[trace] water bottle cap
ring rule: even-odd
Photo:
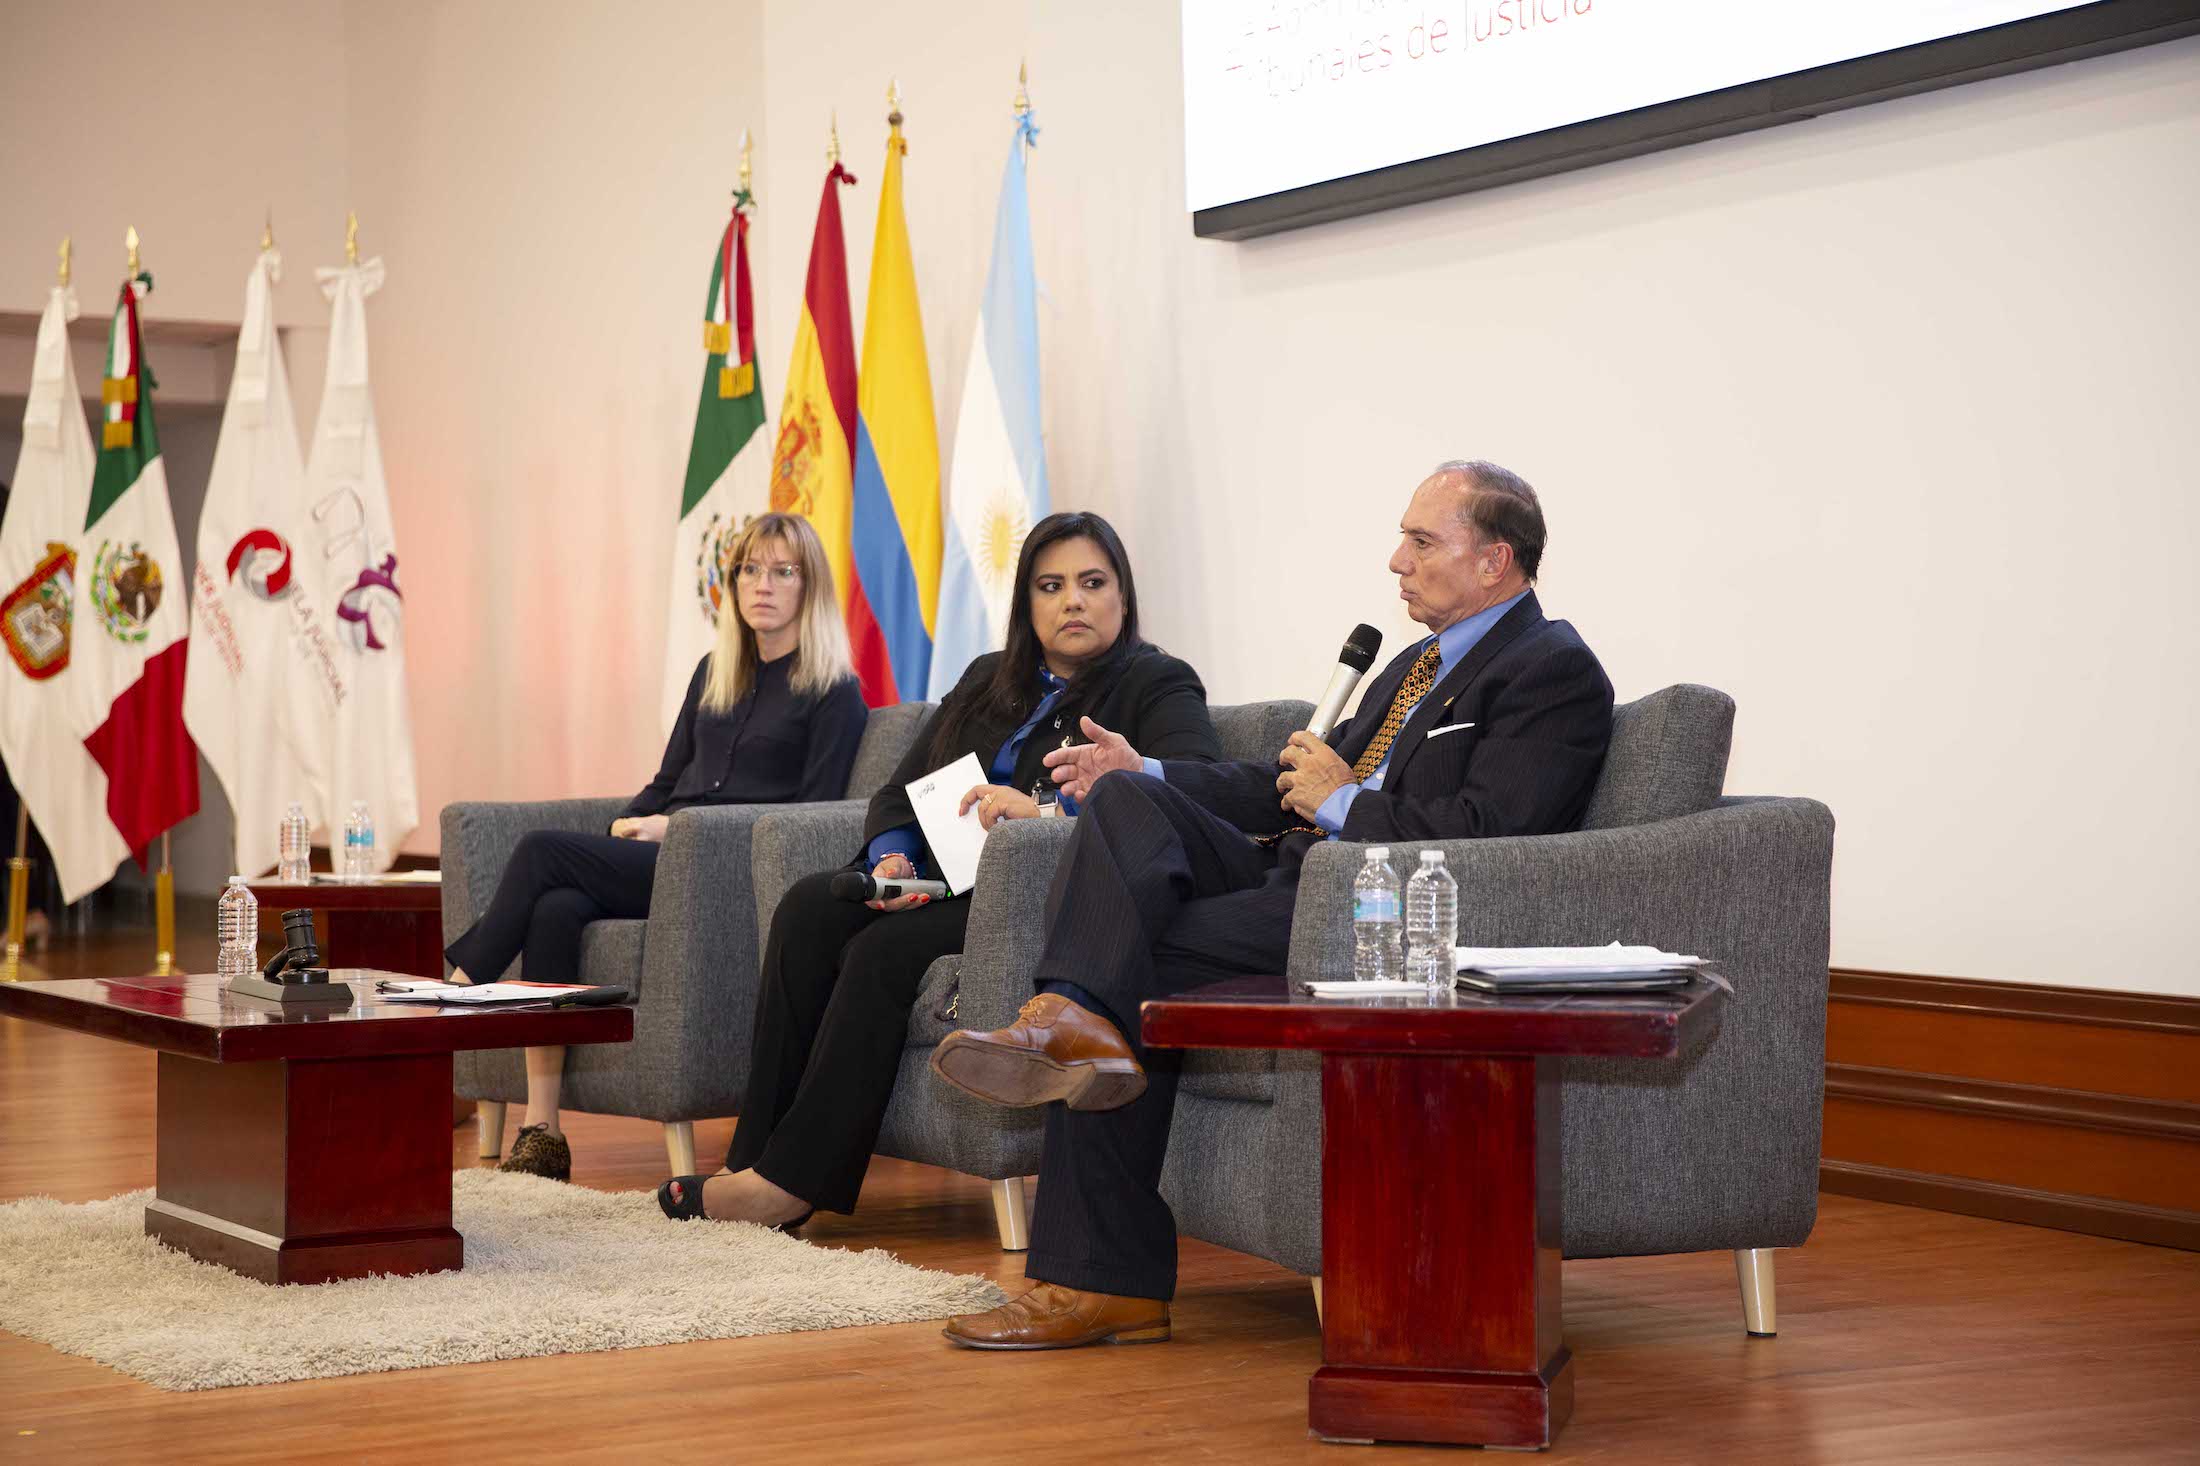
[[[1445,853],[1439,849],[1427,849],[1421,852],[1420,858],[1423,865],[1440,865],[1445,863]]]
[[[1365,853],[1365,858],[1368,863],[1373,863],[1377,861],[1387,861],[1390,855],[1390,848],[1383,846],[1374,846],[1368,848]]]
[[[247,878],[241,874],[232,874],[229,878],[229,884],[233,886],[246,884]]]

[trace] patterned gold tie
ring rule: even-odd
[[[1434,686],[1440,661],[1440,645],[1433,638],[1412,666],[1404,679],[1381,725],[1353,766],[1354,780],[1364,783],[1382,763],[1396,737],[1419,703]]]
[[[1432,640],[1408,671],[1376,733],[1353,765],[1353,780],[1363,784],[1382,763],[1397,735],[1409,719],[1418,704],[1435,685],[1441,658],[1439,642]],[[1317,826],[1309,823],[1297,825],[1276,834],[1255,837],[1256,843],[1266,846],[1274,844],[1294,833],[1327,834]]]

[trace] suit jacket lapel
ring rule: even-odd
[[[1385,789],[1396,790],[1408,762],[1426,740],[1426,734],[1498,653],[1525,631],[1543,620],[1537,596],[1531,590],[1476,643],[1455,668],[1422,700],[1394,743],[1384,781]]]

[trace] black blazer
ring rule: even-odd
[[[1419,704],[1394,742],[1383,788],[1357,795],[1340,836],[1358,842],[1452,839],[1555,833],[1578,828],[1608,748],[1612,726],[1613,690],[1599,662],[1568,622],[1546,620],[1532,590],[1501,619]],[[1302,823],[1282,807],[1275,787],[1281,764],[1239,762],[1206,766],[1169,764],[1164,771],[1169,783],[1250,834],[1274,833]],[[1367,688],[1353,717],[1333,734],[1332,747],[1349,765],[1371,742],[1421,647],[1419,640],[1398,655]]]
[[[1045,753],[1065,743],[1088,743],[1078,724],[1088,715],[1104,728],[1123,735],[1140,754],[1164,760],[1183,760],[1187,768],[1204,766],[1222,757],[1219,741],[1209,714],[1203,686],[1191,666],[1150,644],[1141,644],[1096,688],[1073,687],[1022,747],[1009,785],[1027,792],[1036,782],[1052,788],[1051,774],[1042,764]],[[870,800],[864,836],[865,846],[879,834],[916,821],[904,787],[968,751],[986,767],[1029,714],[1030,702],[1011,714],[978,715],[967,727],[959,747],[937,757],[931,747],[940,718],[960,701],[982,697],[1003,653],[993,652],[976,657],[952,691],[923,723],[913,744],[887,782]]]

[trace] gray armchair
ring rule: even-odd
[[[669,820],[646,920],[598,921],[583,932],[581,974],[586,982],[629,986],[637,997],[633,1041],[624,1045],[584,1045],[568,1050],[561,1103],[568,1109],[657,1120],[665,1124],[669,1163],[677,1175],[694,1172],[692,1121],[736,1113],[745,1088],[765,913],[750,899],[752,846],[759,823],[778,808],[853,810],[859,823],[864,800],[890,775],[932,705],[917,702],[872,711],[849,780],[847,800],[815,806],[723,806],[682,810]],[[602,833],[626,803],[622,797],[522,803],[456,803],[442,810],[443,925],[446,943],[468,928],[484,909],[519,838],[534,829]],[[453,1060],[456,1093],[479,1101],[481,1155],[501,1154],[505,1103],[525,1098],[524,1064],[520,1050],[462,1051]]]
[[[1039,819],[1000,824],[986,841],[978,869],[964,951],[933,963],[912,1014],[896,1084],[878,1139],[878,1153],[961,1171],[993,1182],[996,1219],[1005,1250],[1026,1248],[1029,1200],[1026,1181],[1038,1168],[1043,1118],[1038,1110],[1007,1110],[985,1105],[937,1081],[927,1068],[931,1052],[954,1027],[1004,1027],[1034,992],[1033,975],[1043,934],[1040,915],[1057,860],[1074,826],[1069,820]],[[861,807],[816,805],[778,808],[756,826],[752,858],[759,930],[768,929],[770,912],[791,885],[807,873],[843,864],[860,845],[863,822]],[[1313,708],[1303,701],[1276,701],[1211,709],[1225,758],[1272,759],[1292,731],[1304,726]]]
[[[1713,689],[1683,684],[1617,709],[1612,746],[1582,831],[1557,836],[1393,845],[1393,867],[1411,871],[1422,848],[1441,848],[1460,884],[1460,942],[1470,945],[1649,943],[1718,959],[1736,989],[1714,1034],[1679,1062],[1568,1060],[1562,1070],[1562,1252],[1568,1259],[1732,1249],[1751,1333],[1776,1330],[1771,1249],[1803,1243],[1815,1221],[1822,1095],[1833,818],[1822,804],[1801,798],[1721,797],[1734,703]],[[1162,1185],[1182,1232],[1320,1278],[1322,1102],[1318,1056],[1207,1052],[1188,1055]],[[1351,965],[1351,887],[1361,848],[1332,842],[1308,854],[1295,913],[1289,967],[1292,978],[1348,976]]]

